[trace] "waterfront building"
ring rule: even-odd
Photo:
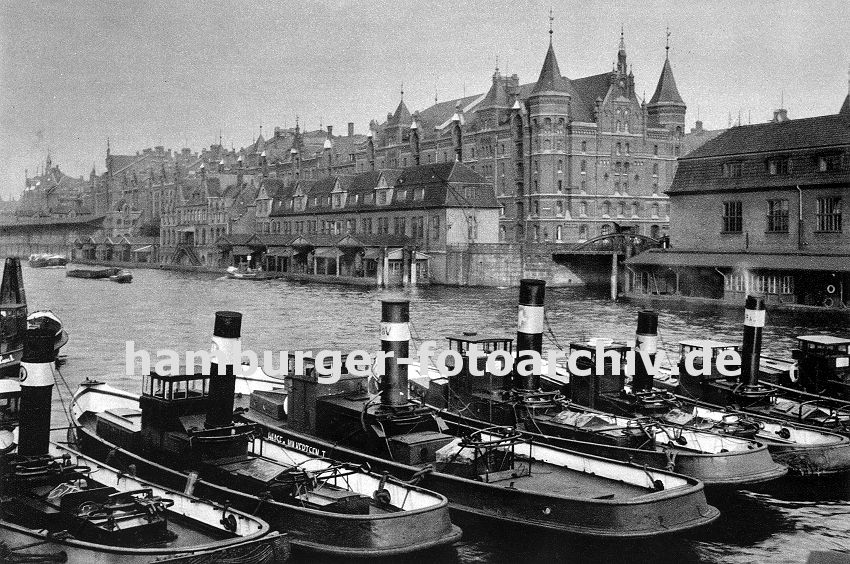
[[[352,175],[331,175],[318,179],[300,179],[289,183],[279,178],[265,178],[259,187],[256,206],[258,233],[254,239],[238,243],[230,254],[238,262],[250,255],[252,265],[262,264],[267,270],[365,278],[384,284],[416,280],[447,281],[447,249],[467,245],[496,243],[498,239],[499,206],[490,184],[464,164],[454,161],[407,167],[401,170],[374,170]]]
[[[789,120],[785,109],[777,110],[771,122],[732,127],[679,160],[678,172],[668,193],[671,201],[671,250],[646,252],[627,261],[635,274],[636,294],[667,294],[725,299],[739,303],[749,291],[763,293],[769,303],[838,307],[850,306],[850,236],[844,222],[843,206],[850,198],[850,93],[838,114]]]
[[[208,175],[206,164],[202,162],[198,166],[198,173],[182,174],[179,163],[170,177],[164,176],[166,181],[156,187],[162,194],[160,217],[158,263],[210,267],[228,266],[230,258],[223,256],[217,241],[224,236],[236,233],[251,234],[254,227],[253,209],[256,198],[256,187],[252,178],[246,178],[241,174],[216,173]]]
[[[616,62],[611,71],[572,80],[562,75],[551,39],[537,82],[521,84],[517,75],[505,76],[496,68],[488,92],[445,101],[411,114],[403,99],[382,124],[372,122],[365,151],[356,154],[358,172],[459,160],[481,175],[497,195],[501,210],[499,240],[505,242],[576,244],[603,234],[625,229],[658,239],[666,233],[668,224],[667,190],[675,172],[676,160],[682,151],[686,106],[676,86],[669,56],[665,58],[655,92],[648,102],[637,96],[634,75],[627,62],[625,40],[622,32]]]

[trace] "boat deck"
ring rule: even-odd
[[[563,451],[556,451],[557,460],[552,463],[536,460],[531,463],[531,475],[512,477],[507,477],[498,481],[491,481],[492,485],[546,495],[554,495],[572,498],[624,500],[636,498],[654,492],[652,488],[625,482],[626,475],[621,480],[605,478],[597,475],[602,470],[594,467],[597,461],[577,453],[569,453],[563,456]],[[285,423],[265,414],[249,409],[249,396],[237,396],[234,407],[247,409],[241,416],[252,422],[261,424],[272,429],[276,428],[285,429]],[[535,445],[530,448],[532,456],[544,447]],[[574,464],[583,464],[584,472],[574,468]],[[336,446],[335,452],[340,453],[340,447]],[[561,466],[560,461],[571,467]],[[518,446],[517,455],[521,454],[521,450]],[[428,466],[423,463],[420,467]]]

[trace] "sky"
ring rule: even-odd
[[[602,1],[523,2],[519,0],[461,1],[354,0],[210,2],[0,0],[0,194],[5,198],[22,191],[25,168],[32,174],[50,152],[54,163],[71,176],[87,175],[93,166],[103,172],[107,137],[115,154],[130,154],[156,145],[197,150],[222,138],[226,147],[246,147],[262,129],[267,137],[275,126],[293,127],[297,115],[303,129],[333,124],[335,133],[344,133],[349,121],[363,134],[372,118],[382,121],[398,104],[402,82],[405,101],[412,112],[439,101],[487,90],[497,61],[501,73],[518,74],[522,83],[536,81],[547,48],[550,6],[553,11],[554,45],[562,73],[572,79],[608,71],[615,59],[622,24],[638,93],[652,96],[663,64],[666,26],[670,27],[670,57],[678,87],[688,107],[688,129],[699,116],[707,129],[726,127],[730,116],[745,123],[767,121],[783,100],[791,118],[836,113],[847,94],[850,63],[850,2],[839,0],[811,2],[772,1]]]

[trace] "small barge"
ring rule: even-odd
[[[50,254],[33,254],[28,257],[29,266],[33,268],[65,268],[68,262],[67,256],[62,255]]]

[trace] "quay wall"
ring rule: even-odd
[[[605,286],[610,285],[611,255],[569,254],[569,246],[561,244],[476,243],[446,246],[445,250],[428,249],[429,283],[462,286],[518,286],[521,278],[537,278],[545,280],[551,286]],[[93,225],[71,225],[65,226],[49,225],[39,228],[28,225],[26,229],[0,228],[0,256],[17,256],[25,258],[34,253],[57,253],[72,257],[73,242],[77,237],[94,235],[98,227]],[[81,259],[74,256],[73,263],[134,268],[151,268],[224,274],[222,267]],[[376,280],[352,277],[295,273],[280,273],[282,279],[375,286]]]

